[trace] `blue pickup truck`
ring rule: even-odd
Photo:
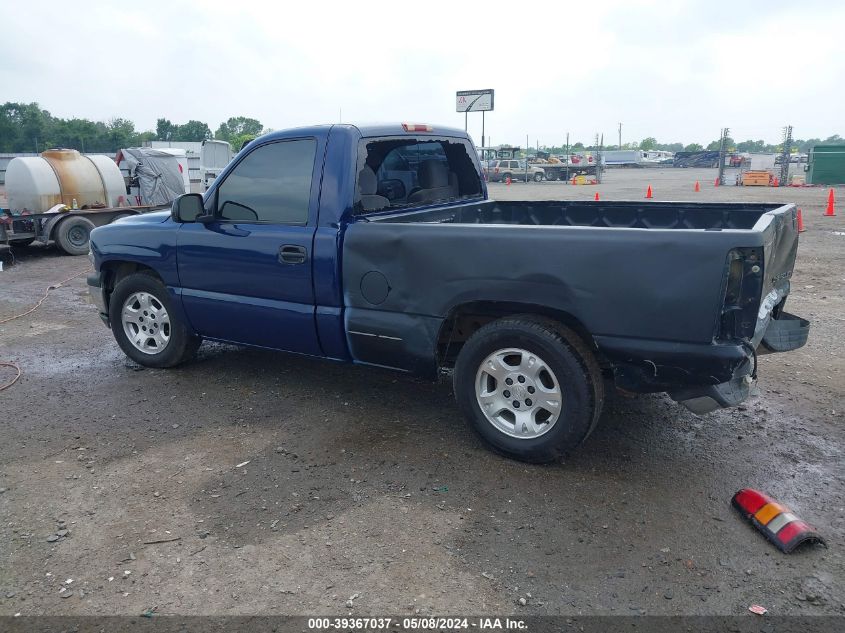
[[[519,459],[537,462],[555,459],[581,444],[598,421],[607,387],[636,392],[666,392],[698,413],[737,404],[747,397],[756,377],[758,354],[796,349],[805,343],[810,323],[784,311],[798,244],[795,205],[702,203],[541,201],[501,202],[490,201],[473,144],[464,131],[415,124],[364,126],[338,124],[277,132],[260,137],[243,149],[204,195],[187,194],[174,201],[171,211],[127,218],[92,231],[90,291],[102,318],[127,356],[147,367],[172,367],[193,357],[203,338],[387,368],[433,378],[452,373],[458,406],[476,431],[496,450]]]

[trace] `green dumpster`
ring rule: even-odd
[[[845,184],[845,143],[836,145],[819,145],[812,147],[808,155],[807,176],[806,182],[810,184],[825,185],[834,185]]]

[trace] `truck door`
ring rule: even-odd
[[[206,197],[206,212],[214,214],[212,221],[187,223],[180,226],[177,242],[177,264],[186,315],[197,332],[208,338],[315,355],[321,354],[314,321],[315,310],[312,280],[312,245],[316,222],[320,167],[315,157],[323,155],[324,139],[299,138],[269,142],[251,149]]]

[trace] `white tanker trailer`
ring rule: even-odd
[[[105,155],[83,155],[73,149],[55,149],[47,151],[36,157],[17,157],[10,161],[7,167],[5,178],[9,209],[0,211],[0,243],[12,246],[25,246],[35,241],[45,242],[54,241],[61,250],[73,256],[88,253],[90,231],[124,216],[137,214],[167,207],[169,203],[163,200],[157,205],[129,205],[125,181],[117,164]]]

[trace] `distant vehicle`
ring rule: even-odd
[[[658,165],[671,163],[673,160],[674,152],[663,150],[645,150],[644,155],[643,162],[647,164]]]
[[[602,161],[604,166],[609,167],[642,167],[646,161],[646,153],[642,150],[609,150],[602,153]]]
[[[719,151],[703,150],[698,151],[683,151],[675,153],[673,159],[673,166],[680,168],[711,168],[718,167],[719,163]]]
[[[495,182],[506,182],[509,176],[512,180],[519,181],[523,181],[527,179],[539,182],[543,180],[545,176],[544,170],[531,164],[526,165],[526,161],[522,160],[498,160],[493,162],[488,168],[488,180]]]
[[[552,157],[546,152],[538,151],[535,157],[528,160],[531,165],[544,171],[545,179],[549,181],[564,180],[568,181],[571,176],[578,174],[593,174],[596,170],[596,164],[593,156],[580,154],[560,155]]]

